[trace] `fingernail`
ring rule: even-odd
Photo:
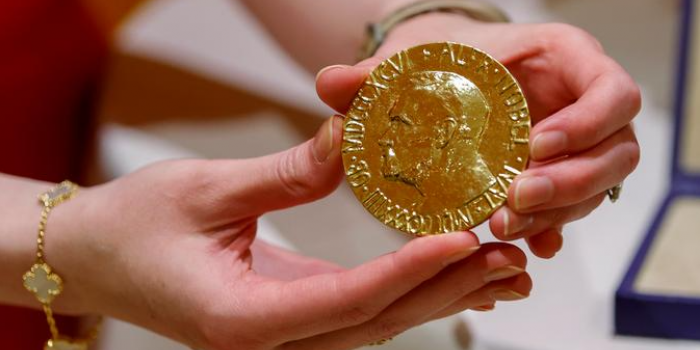
[[[542,176],[538,176],[534,177],[526,177],[518,181],[517,180],[515,191],[515,206],[517,210],[521,210],[529,208],[549,202],[554,196],[554,184],[548,177]]]
[[[527,296],[519,293],[515,291],[507,289],[499,289],[492,292],[491,295],[494,299],[501,301],[510,301],[521,300],[527,298]]]
[[[337,69],[346,68],[350,66],[344,65],[332,65],[323,68],[319,71],[318,72],[315,78],[315,80],[319,80],[317,79],[323,74],[329,71]]]
[[[560,131],[549,131],[537,135],[533,140],[531,152],[532,158],[537,160],[549,158],[563,151],[567,147],[568,139],[565,133]]]
[[[334,144],[334,128],[335,120],[340,118],[334,115],[324,122],[314,137],[312,152],[315,160],[320,163],[325,162],[332,153]]]
[[[534,217],[531,215],[519,215],[510,213],[508,209],[504,209],[503,214],[504,236],[507,237],[512,236],[525,230],[531,226],[534,221]]]
[[[443,261],[443,266],[447,266],[462,260],[471,255],[478,250],[479,250],[480,246],[474,246],[476,247],[471,247],[466,250],[456,253],[450,256]]]
[[[491,311],[495,309],[495,304],[491,304],[487,305],[484,305],[472,308],[470,309],[475,311],[486,312]]]
[[[507,266],[495,269],[487,273],[484,277],[484,282],[490,282],[504,279],[512,277],[520,274],[526,271],[522,268],[514,265]]]

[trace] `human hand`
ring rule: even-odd
[[[335,189],[342,177],[340,158],[340,117],[334,117],[323,126],[315,138],[291,150],[261,158],[237,160],[183,160],[158,163],[101,186],[83,189],[77,197],[53,210],[46,249],[48,259],[65,281],[65,292],[53,302],[57,312],[74,314],[93,313],[108,315],[148,328],[197,349],[219,350],[228,349],[264,350],[271,349],[348,349],[397,334],[413,326],[470,308],[490,309],[496,300],[514,300],[528,296],[532,281],[524,271],[526,258],[518,248],[502,242],[480,246],[475,234],[464,232],[415,239],[396,252],[348,270],[329,262],[301,256],[255,240],[257,218],[264,213],[319,199]]]
[[[497,237],[504,240],[525,238],[534,254],[544,258],[553,257],[562,246],[561,232],[563,225],[586,216],[602,203],[606,190],[623,181],[637,166],[640,150],[630,122],[640,110],[641,101],[639,89],[627,73],[613,60],[604,53],[600,44],[583,30],[564,24],[496,24],[479,22],[457,14],[431,13],[408,20],[395,28],[374,56],[353,66],[333,66],[319,72],[316,83],[319,96],[331,107],[342,113],[346,112],[354,96],[371,70],[383,60],[402,49],[429,42],[451,41],[467,44],[481,49],[502,62],[519,81],[528,101],[534,126],[530,135],[531,157],[529,168],[515,179],[508,193],[508,205],[500,209],[490,218],[490,229]]]

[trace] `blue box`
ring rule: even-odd
[[[693,263],[700,260],[700,221],[700,114],[700,73],[700,48],[700,10],[694,0],[685,0],[683,5],[679,63],[675,107],[674,149],[672,159],[670,188],[627,272],[616,293],[615,304],[615,326],[617,334],[653,337],[700,340],[700,264]]]

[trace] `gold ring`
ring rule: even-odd
[[[615,203],[619,198],[622,190],[623,184],[624,183],[619,183],[606,191],[608,197],[612,203]]]
[[[367,346],[377,346],[384,345],[394,339],[392,338],[385,338],[374,342],[367,344]]]

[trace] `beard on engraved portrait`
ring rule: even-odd
[[[409,76],[410,84],[400,92],[389,110],[386,128],[378,142],[382,152],[382,165],[381,172],[384,179],[401,183],[420,194],[421,200],[413,206],[420,207],[438,204],[461,205],[478,196],[497,181],[479,153],[479,148],[491,111],[486,99],[478,87],[465,77],[452,72],[424,71]]]

